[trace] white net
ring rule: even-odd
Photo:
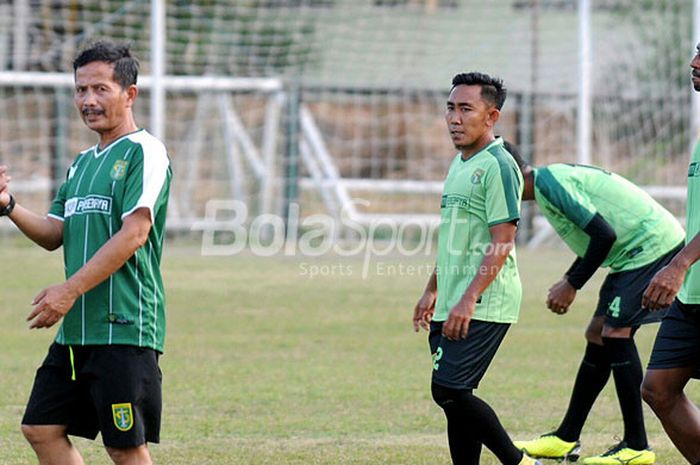
[[[518,144],[536,164],[576,160],[579,13],[576,0],[173,0],[165,2],[165,74],[184,78],[185,86],[167,87],[165,142],[170,151],[175,174],[174,215],[186,225],[204,216],[208,199],[240,199],[253,212],[283,212],[289,201],[299,201],[303,216],[324,211],[334,215],[352,199],[357,214],[406,215],[436,214],[440,185],[453,153],[441,118],[450,81],[457,72],[477,70],[503,77],[510,93],[497,131]],[[683,175],[690,141],[690,89],[687,65],[694,48],[691,0],[592,0],[593,73],[593,161],[645,185],[661,186],[655,191],[662,197],[685,182]],[[70,74],[63,85],[35,83],[39,73],[71,73],[70,59],[85,41],[103,37],[129,42],[142,64],[142,77],[151,74],[151,0],[92,0],[81,2],[17,0],[0,6],[0,71],[5,78],[0,86],[0,162],[10,165],[23,197],[38,209],[46,207],[69,159],[96,139],[79,121],[71,102]],[[136,121],[149,128],[149,87],[143,87]],[[207,85],[202,79],[213,76],[228,82],[222,91]],[[279,79],[279,90],[254,83],[265,78]],[[251,78],[248,86],[233,86],[228,80]],[[20,80],[13,72],[33,73]]]

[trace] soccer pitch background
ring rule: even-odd
[[[164,405],[161,444],[150,446],[155,463],[172,465],[209,464],[233,465],[278,464],[449,464],[444,415],[429,396],[431,362],[425,332],[414,334],[411,323],[412,310],[424,287],[433,258],[374,257],[366,278],[362,277],[363,260],[339,257],[259,258],[245,252],[231,257],[202,257],[196,244],[170,240],[164,248],[163,271],[168,301],[168,331],[165,354],[162,358]],[[556,428],[563,415],[585,343],[583,333],[592,313],[603,274],[600,270],[579,294],[568,315],[556,316],[543,306],[547,290],[567,268],[573,256],[563,248],[530,250],[520,247],[518,257],[524,293],[520,322],[512,327],[477,392],[493,406],[513,439],[527,439]],[[32,298],[43,287],[63,280],[61,252],[49,254],[16,237],[0,240],[3,273],[0,330],[0,465],[36,464],[32,450],[18,429],[34,376],[57,330],[29,331],[25,320]],[[622,421],[611,380],[591,413],[582,435],[583,455],[601,453],[622,437]],[[650,409],[644,405],[648,435],[659,465],[685,464]],[[111,464],[99,437],[96,441],[74,440],[88,464]],[[642,360],[646,366],[657,325],[642,327],[636,338]],[[700,383],[692,380],[687,392],[695,402],[700,402]],[[485,448],[482,465],[499,463]],[[313,264],[328,271],[312,278],[308,271]]]

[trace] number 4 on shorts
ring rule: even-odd
[[[611,302],[608,308],[608,311],[613,318],[618,318],[620,314],[620,308],[621,298],[617,295]]]

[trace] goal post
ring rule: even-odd
[[[160,81],[169,100],[170,112],[181,114],[181,118],[169,121],[166,134],[178,189],[174,189],[171,196],[171,216],[168,223],[171,229],[188,230],[204,213],[207,195],[237,199],[251,204],[251,210],[260,214],[271,212],[275,207],[273,200],[278,174],[275,169],[279,122],[284,98],[283,81],[275,78],[239,78],[208,76],[163,76]],[[31,203],[43,209],[65,174],[65,169],[76,154],[95,143],[94,134],[79,125],[76,111],[69,96],[74,86],[73,75],[68,73],[53,73],[0,71],[0,96],[5,96],[7,113],[3,125],[8,129],[3,142],[3,162],[9,164],[19,174],[14,176],[13,190],[31,197]],[[32,115],[38,125],[22,123],[22,108],[52,108],[49,114]],[[154,81],[150,75],[138,77],[142,98],[149,100]],[[31,144],[26,155],[11,153],[13,132],[18,145]],[[138,105],[138,121],[148,128],[151,116],[145,111],[146,105]],[[242,116],[249,120],[247,126],[241,121]],[[12,131],[10,125],[14,125],[19,131]],[[14,100],[16,104],[6,104]]]
[[[80,123],[71,104],[73,55],[86,42],[102,37],[129,43],[141,62],[139,85],[143,91],[135,109],[138,123],[161,135],[171,154],[175,175],[170,227],[185,231],[206,219],[206,202],[213,199],[242,201],[253,214],[286,214],[294,202],[303,217],[322,213],[338,220],[343,210],[364,224],[383,218],[434,222],[439,211],[440,187],[454,153],[442,117],[451,79],[456,73],[477,70],[504,78],[509,94],[496,131],[517,145],[536,164],[585,161],[613,170],[650,189],[658,199],[681,217],[684,207],[684,173],[690,142],[697,136],[698,98],[690,88],[688,65],[700,28],[700,0],[491,0],[252,0],[238,1],[90,0],[74,2],[18,0],[0,5],[0,163],[12,165],[15,185],[31,205],[43,210],[70,157],[95,142],[94,135]]]

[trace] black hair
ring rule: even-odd
[[[507,95],[507,90],[503,85],[503,80],[478,72],[459,73],[452,79],[452,89],[459,85],[477,85],[481,86],[481,97],[494,105],[501,111]]]
[[[503,144],[504,148],[508,151],[518,166],[520,170],[523,174],[530,168],[530,164],[526,161],[525,161],[520,152],[517,146],[508,141],[504,140]]]
[[[79,68],[93,62],[105,62],[114,65],[114,71],[113,78],[123,89],[136,84],[138,75],[139,63],[137,59],[131,55],[129,44],[118,44],[108,41],[101,40],[93,43],[79,53],[73,62],[74,73]]]

